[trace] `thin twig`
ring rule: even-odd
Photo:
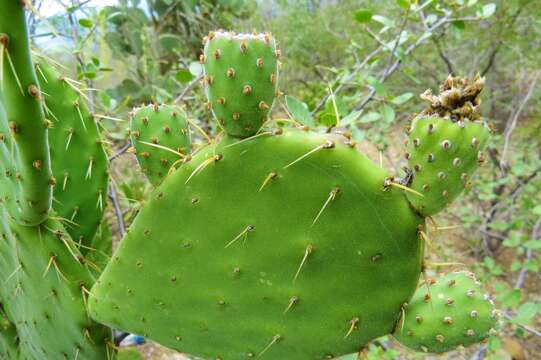
[[[541,74],[541,70],[538,70],[534,75],[526,95],[523,99],[516,111],[508,122],[506,128],[504,132],[504,144],[502,152],[500,159],[500,167],[504,175],[507,171],[508,165],[506,159],[511,138],[512,134],[516,127],[518,120],[523,109],[526,104],[533,95],[533,91],[536,85],[538,79]]]
[[[515,284],[515,289],[519,289],[523,288],[528,272],[527,266],[523,266],[519,273],[517,280]],[[541,233],[541,215],[534,225],[531,235],[531,240],[536,240],[540,237]],[[529,261],[534,256],[534,252],[531,248],[527,248],[525,262]]]
[[[130,140],[128,140],[119,150],[108,158],[109,162],[110,162],[114,160],[124,154],[132,145]]]
[[[516,324],[516,325],[529,333],[530,333],[538,337],[541,337],[541,332],[529,326],[517,323]],[[509,320],[512,320],[512,316],[507,313],[508,312],[502,311],[501,310],[501,315],[505,318]]]
[[[175,99],[173,103],[178,104],[187,94],[203,77],[203,75],[199,75],[199,76],[190,82]]]
[[[125,224],[121,207],[117,196],[117,192],[115,186],[111,181],[109,184],[109,197],[111,201],[113,204],[115,215],[117,219],[119,229],[119,233],[121,238],[124,236],[125,232]]]

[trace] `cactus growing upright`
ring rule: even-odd
[[[192,159],[173,171],[154,192],[93,289],[89,300],[91,315],[101,322],[147,336],[169,347],[207,358],[232,359],[263,357],[270,359],[326,359],[357,351],[374,338],[410,327],[412,310],[424,311],[416,300],[427,291],[416,287],[423,267],[425,217],[438,212],[464,188],[459,170],[469,175],[477,164],[474,160],[486,139],[486,130],[477,117],[446,117],[447,110],[454,115],[462,105],[475,107],[478,91],[469,92],[471,84],[452,77],[442,91],[458,89],[460,99],[447,105],[441,112],[434,105],[417,119],[411,132],[416,153],[410,156],[414,169],[408,179],[396,180],[357,151],[354,141],[345,135],[323,135],[302,129],[261,127],[265,122],[254,101],[247,101],[238,90],[246,83],[264,87],[265,104],[271,104],[275,83],[259,77],[271,59],[272,46],[263,41],[271,35],[248,35],[217,32],[206,38],[204,57],[207,94],[216,119],[226,131],[224,137],[196,152]],[[485,338],[495,321],[485,314],[492,305],[477,302],[481,321],[477,326],[463,321],[472,310],[465,299],[468,284],[457,278],[458,287],[451,289],[457,300],[451,312],[456,319],[455,324],[433,322],[422,332],[397,336],[406,346],[433,352],[444,351]],[[415,165],[433,153],[430,164],[424,173]],[[462,326],[475,326],[476,335],[470,338],[460,330]],[[446,185],[447,195],[441,201],[438,180]],[[452,152],[440,146],[448,138],[454,143]],[[263,59],[263,69],[251,65],[258,58]],[[434,188],[432,193],[423,188],[425,182]],[[437,178],[440,171],[448,172],[445,179]],[[254,48],[255,54],[247,60],[248,51]],[[455,164],[454,157],[460,157],[461,164]],[[238,74],[241,82],[232,84]],[[414,294],[411,310],[407,306]],[[448,315],[433,314],[439,319]]]

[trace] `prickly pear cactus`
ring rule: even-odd
[[[179,106],[159,105],[149,105],[141,108],[135,109],[131,118],[130,131],[130,137],[136,153],[137,159],[143,171],[152,184],[156,186],[160,184],[168,173],[171,166],[189,156],[191,149],[190,133],[186,113]]]
[[[471,82],[458,77],[449,77],[440,88],[440,94],[434,97],[429,90],[421,96],[431,102],[430,106],[415,118],[409,131],[406,156],[409,166],[415,174],[410,188],[422,194],[422,197],[414,193],[407,193],[408,198],[414,207],[425,216],[430,216],[440,211],[456,198],[466,188],[471,187],[470,177],[477,167],[485,161],[482,151],[489,137],[489,129],[486,123],[482,119],[478,109],[480,101],[478,96],[482,89],[484,82],[483,78],[477,77]]]
[[[217,120],[222,124],[226,134],[196,151],[165,179],[139,214],[110,262],[94,286],[89,301],[90,315],[100,322],[146,336],[172,348],[206,358],[227,360],[260,357],[270,359],[323,359],[359,351],[371,340],[394,330],[416,289],[421,272],[424,242],[424,216],[443,208],[442,202],[429,209],[414,202],[408,193],[424,198],[415,188],[422,179],[415,172],[405,180],[397,180],[356,150],[354,142],[344,135],[319,134],[301,129],[260,129],[267,113],[257,112],[243,123],[246,114],[269,109],[260,106],[262,93],[254,87],[264,86],[265,104],[271,104],[274,84],[264,72],[273,59],[274,45],[263,35],[235,35],[215,32],[206,40],[204,57],[208,97]],[[470,136],[457,136],[453,138],[461,152],[472,143]],[[460,180],[454,173],[446,179],[453,189],[459,188]],[[442,162],[437,165],[447,169],[452,163]],[[244,84],[250,84],[249,92],[242,92]],[[452,136],[444,128],[441,136]],[[449,344],[457,344],[450,336]]]
[[[31,59],[23,5],[20,1],[0,1],[0,100],[3,104],[0,114],[0,191],[0,201],[7,209],[10,216],[22,225],[36,225],[46,219],[51,204],[54,179],[51,172],[50,159],[47,143],[47,131],[49,124],[45,119],[42,107],[43,99]]]
[[[3,304],[0,304],[0,359],[18,359],[18,335],[15,327],[8,318],[3,308]]]
[[[266,120],[270,109],[273,103],[277,87],[278,75],[278,64],[279,52],[276,48],[275,39],[269,34],[238,34],[218,31],[210,33],[205,40],[204,54],[200,60],[204,64],[206,89],[209,101],[208,106],[215,115],[219,123],[230,135],[238,137],[245,137],[255,134]]]
[[[22,358],[29,359],[107,359],[106,341],[110,338],[108,329],[92,321],[87,313],[87,304],[88,293],[93,281],[75,244],[59,222],[51,219],[38,226],[21,226],[2,213],[0,217],[0,280],[2,284],[0,295],[6,306],[5,310],[10,320],[16,325],[19,338],[19,350]]]
[[[54,191],[55,202],[54,207],[56,213],[69,222],[67,228],[72,238],[83,245],[81,252],[86,255],[89,246],[100,224],[106,203],[108,175],[107,168],[108,164],[107,157],[104,151],[98,128],[85,103],[83,93],[79,90],[66,78],[62,76],[49,65],[42,61],[37,67],[38,75],[43,93],[43,100],[46,116],[50,120],[49,141],[53,173],[57,181]]]
[[[435,353],[440,353],[452,350],[458,346],[468,346],[486,339],[495,325],[497,313],[491,300],[483,291],[479,283],[471,273],[462,271],[449,273],[419,288],[407,307],[394,335],[402,344],[419,351]]]

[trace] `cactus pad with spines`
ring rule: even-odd
[[[156,190],[135,221],[113,258],[93,289],[89,302],[92,316],[101,322],[151,338],[169,347],[208,358],[243,359],[255,355],[270,359],[317,359],[353,352],[372,339],[391,331],[399,317],[401,306],[413,294],[420,274],[422,251],[417,232],[424,220],[413,212],[400,189],[382,190],[386,173],[353,148],[332,139],[298,130],[280,131],[237,143],[234,138],[226,137],[219,144],[204,148],[172,175]]]
[[[429,107],[413,120],[409,133],[406,156],[408,160],[408,165],[413,172],[412,189],[423,195],[408,193],[408,198],[416,210],[427,217],[440,211],[449,204],[466,188],[470,186],[470,178],[472,174],[485,160],[482,150],[488,140],[489,130],[486,124],[481,120],[478,108],[479,104],[478,95],[482,88],[483,82],[482,78],[477,78],[470,82],[463,79],[449,77],[441,87],[439,96],[434,96],[427,92],[421,96],[432,102]]]
[[[428,287],[424,284],[419,288],[405,310],[404,317],[398,324],[395,335],[399,342],[415,350],[433,353],[440,353],[452,350],[460,345],[467,346],[482,341],[488,337],[496,322],[497,315],[492,302],[484,293],[480,285],[471,273],[462,271],[460,272],[453,272],[440,277]]]
[[[45,119],[41,104],[42,96],[31,59],[23,3],[19,1],[0,1],[0,55],[2,59],[0,73],[0,98],[4,109],[0,109],[0,201],[7,209],[10,216],[22,225],[35,225],[46,219],[51,205],[53,180],[51,171],[50,160],[47,144],[47,135],[48,123]]]
[[[191,153],[191,146],[190,133],[186,113],[179,106],[161,105],[149,105],[141,108],[135,109],[131,119],[130,130],[130,135],[132,143],[135,148],[137,158],[142,170],[154,186],[159,185],[167,175],[172,165]]]
[[[93,281],[75,244],[58,221],[50,219],[38,226],[22,226],[7,218],[2,209],[0,220],[0,280],[3,285],[0,291],[8,317],[17,327],[21,357],[25,359],[90,359],[101,360],[107,358],[105,342],[109,336],[107,328],[93,322],[87,312],[87,293]]]
[[[73,239],[85,246],[89,246],[100,224],[104,209],[106,205],[108,174],[108,161],[103,147],[98,128],[85,103],[82,92],[74,89],[75,85],[43,61],[38,66],[38,75],[44,95],[45,112],[51,123],[49,131],[49,141],[53,173],[57,181],[54,191],[54,210],[59,216],[68,220],[67,229]],[[81,246],[81,253],[86,254],[87,248]]]
[[[219,123],[229,135],[240,137],[247,137],[256,133],[267,119],[270,108],[273,103],[277,87],[278,75],[278,61],[279,53],[276,49],[275,39],[269,34],[236,34],[229,32],[211,32],[205,41],[204,54],[201,59],[204,64],[206,89],[209,100],[208,104]]]

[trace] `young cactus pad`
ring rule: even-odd
[[[10,216],[19,223],[25,225],[37,225],[46,219],[51,205],[54,180],[52,176],[47,141],[48,123],[45,119],[42,107],[42,96],[31,59],[23,2],[12,0],[0,2],[0,75],[0,104],[0,133],[0,201],[6,208]]]
[[[91,315],[98,321],[151,338],[171,348],[206,358],[241,359],[259,355],[268,359],[322,359],[357,351],[370,340],[392,331],[401,314],[401,307],[415,292],[421,269],[422,245],[417,230],[425,221],[412,211],[402,191],[396,188],[383,189],[388,174],[353,148],[335,139],[298,130],[278,131],[242,141],[227,136],[217,145],[207,146],[165,180],[139,214],[119,248],[95,285],[89,300]]]
[[[132,143],[136,151],[136,156],[142,170],[154,186],[159,185],[168,173],[172,165],[190,154],[191,150],[191,146],[190,133],[186,114],[182,109],[176,106],[164,105],[149,105],[134,110],[131,120],[130,128],[130,135]]]
[[[481,120],[478,108],[480,102],[478,96],[483,87],[483,79],[477,77],[472,82],[459,78],[449,77],[440,88],[440,96],[434,96],[427,92],[421,96],[430,101],[431,105],[413,121],[409,134],[406,157],[408,161],[408,165],[414,174],[411,188],[424,196],[413,193],[407,193],[408,198],[417,211],[426,216],[432,215],[440,211],[450,203],[466,188],[470,186],[470,176],[484,161],[482,150],[488,140],[489,132],[487,125]]]
[[[274,38],[269,34],[237,34],[230,32],[211,32],[205,40],[204,55],[200,58],[204,64],[206,89],[209,101],[208,105],[219,123],[229,135],[237,137],[247,137],[255,134],[266,120],[270,109],[273,103],[277,87],[279,50],[277,52]]]
[[[396,331],[394,335],[399,342],[417,351],[440,353],[452,350],[460,345],[467,346],[482,341],[488,337],[496,322],[496,313],[492,301],[483,292],[480,285],[471,273],[462,271],[460,272],[453,272],[440,277],[434,282],[430,282],[430,286],[423,285],[417,291],[405,310],[404,316],[398,324]]]
[[[37,67],[38,76],[44,95],[44,107],[51,124],[49,131],[49,142],[53,173],[57,181],[54,191],[55,202],[53,207],[57,214],[70,222],[67,230],[72,238],[85,246],[89,246],[100,224],[106,203],[108,174],[107,168],[108,162],[102,143],[97,125],[87,107],[80,91],[74,89],[74,84],[42,61]],[[86,254],[87,248],[81,247],[82,254]]]

